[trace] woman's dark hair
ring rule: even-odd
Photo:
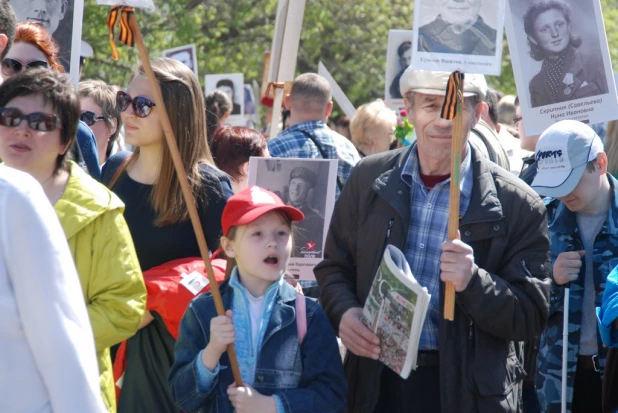
[[[4,108],[12,100],[19,97],[38,95],[42,96],[44,102],[51,105],[59,121],[61,143],[67,150],[64,154],[58,154],[55,171],[56,173],[64,164],[68,150],[76,136],[78,123],[80,118],[80,106],[78,96],[68,75],[59,72],[41,68],[24,71],[5,80],[0,86],[0,108]]]
[[[225,126],[217,130],[213,137],[211,144],[211,152],[216,165],[230,176],[236,181],[243,177],[242,165],[247,162],[251,156],[261,157],[265,155],[267,150],[267,137],[262,133],[252,129],[237,126],[233,127]]]
[[[536,40],[535,33],[535,23],[539,15],[547,11],[554,9],[560,11],[563,15],[568,24],[571,24],[571,9],[569,4],[561,0],[538,0],[530,6],[524,15],[524,30],[528,37],[528,43],[530,50],[529,54],[535,61],[542,61],[547,57],[544,49],[530,40],[531,38]],[[569,46],[578,47],[582,44],[582,40],[575,36],[571,35]]]
[[[1,34],[5,34],[8,40],[5,48],[0,55],[0,59],[4,59],[6,55],[12,46],[14,40],[16,28],[16,18],[12,7],[7,0],[0,0],[0,26]]]
[[[226,94],[219,90],[215,90],[206,95],[205,101],[206,109],[206,119],[207,137],[209,144],[212,142],[213,135],[220,124],[220,121],[226,113],[231,112],[232,108],[232,103]]]

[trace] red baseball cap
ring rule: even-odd
[[[292,221],[302,221],[305,215],[299,210],[295,208],[284,204],[282,200],[275,194],[260,187],[256,186],[251,186],[237,193],[229,198],[222,214],[222,225],[223,235],[227,235],[231,227],[238,226],[247,225],[266,213],[277,210],[281,211],[287,214]]]

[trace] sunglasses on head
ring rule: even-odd
[[[20,110],[16,108],[0,108],[0,125],[8,127],[18,127],[24,119],[26,119],[28,126],[35,131],[40,131],[49,132],[54,130],[58,127],[57,122],[58,124],[57,116],[53,114],[49,114],[38,112],[31,113],[26,115]]]
[[[25,69],[40,68],[48,68],[49,66],[47,62],[38,60],[34,60],[26,63],[22,63],[21,61],[11,58],[6,58],[2,61],[1,68],[1,72],[6,76],[12,76],[20,72]]]
[[[99,115],[101,116],[97,116],[94,112],[88,111],[82,111],[80,116],[80,120],[87,124],[89,126],[93,126],[96,122],[101,120],[105,120],[105,116]]]
[[[151,101],[143,97],[139,96],[132,98],[128,93],[118,90],[116,100],[117,107],[122,113],[128,108],[129,104],[132,104],[133,111],[135,115],[141,118],[147,117],[151,112],[153,107],[157,105]]]

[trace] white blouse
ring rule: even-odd
[[[79,280],[65,236],[52,206],[38,183],[28,174],[0,165],[0,412],[22,413],[61,412],[106,412],[100,393],[98,368],[93,337]]]

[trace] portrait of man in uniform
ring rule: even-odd
[[[176,60],[182,63],[193,71],[198,76],[197,67],[196,46],[193,44],[183,46],[170,49],[162,51],[162,56]]]
[[[308,258],[319,257],[322,252],[323,244],[324,218],[315,210],[309,205],[310,191],[316,186],[317,180],[317,174],[307,167],[299,166],[291,170],[288,186],[288,204],[302,211],[305,217],[303,221],[296,223],[294,230],[294,248],[292,253],[292,257],[306,257]]]
[[[485,56],[492,56],[496,55],[497,33],[496,29],[489,26],[480,15],[483,0],[437,0],[430,4],[437,11],[437,15],[433,21],[420,27],[418,34],[418,51],[437,53],[444,53]],[[429,2],[425,2],[426,7],[430,7]]]

